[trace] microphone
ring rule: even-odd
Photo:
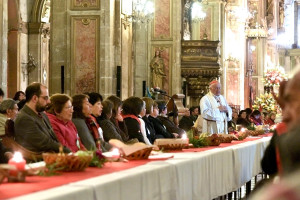
[[[153,88],[154,92],[158,92],[162,94],[166,94],[166,91],[162,90],[158,88]]]

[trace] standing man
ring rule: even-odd
[[[200,106],[201,114],[203,118],[203,123],[202,132],[205,133],[211,133],[209,134],[218,133],[227,133],[227,121],[230,121],[232,116],[232,111],[230,107],[227,103],[225,99],[221,94],[221,85],[217,80],[213,80],[215,81],[210,82],[209,87],[210,92],[203,97],[200,101]]]
[[[29,150],[37,153],[48,152],[58,152],[61,144],[58,141],[55,134],[52,129],[50,122],[47,116],[44,112],[47,106],[50,102],[48,91],[48,88],[40,83],[32,83],[27,87],[25,92],[26,98],[26,103],[20,112],[15,121],[15,141],[24,147]],[[71,152],[68,148],[64,147],[64,152]]]

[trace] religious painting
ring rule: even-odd
[[[171,20],[172,12],[172,0],[155,0],[155,13],[154,13],[152,37],[153,40],[171,40],[172,38],[172,18]]]
[[[99,16],[78,16],[74,17],[71,17],[72,25],[72,34],[71,51],[72,49],[71,58],[71,69],[73,70],[72,74],[74,78],[72,78],[72,86],[74,89],[72,90],[75,94],[96,91],[97,83],[98,77],[97,79],[98,59],[98,52],[99,52],[97,44],[99,43]]]
[[[158,46],[160,45],[156,45],[152,47],[152,56],[150,62],[150,72],[151,70],[150,85],[152,87],[158,87],[163,90],[165,90],[169,95],[169,93],[171,86],[171,80],[170,78],[172,74],[171,66],[172,56],[172,48],[170,45]]]
[[[99,10],[100,8],[100,0],[71,0],[71,10]]]

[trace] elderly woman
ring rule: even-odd
[[[82,142],[86,149],[91,150],[100,149],[103,151],[108,151],[111,147],[110,145],[104,142],[102,134],[102,130],[99,126],[97,122],[92,118],[91,119],[92,110],[92,106],[89,101],[89,96],[84,94],[73,95],[73,107],[74,111],[72,120],[76,127],[78,131],[79,136]]]
[[[12,99],[4,99],[0,105],[0,136],[3,135],[5,135],[5,124],[8,118],[9,119],[14,120],[16,118],[18,111],[18,107],[16,101],[15,101]]]
[[[142,110],[144,105],[144,103],[141,98],[137,97],[128,97],[123,103],[123,110],[122,112],[124,120],[128,130],[129,138],[132,139],[137,138],[139,142],[141,142],[145,143],[144,138],[141,131],[141,123],[138,117]]]
[[[73,122],[71,121],[73,112],[72,99],[68,95],[62,94],[56,94],[52,96],[51,96],[50,100],[51,102],[50,106],[47,108],[47,112],[46,113],[50,121],[52,128],[56,135],[59,142],[64,146],[68,147],[72,152],[76,152],[79,150],[85,150],[85,148],[81,142],[79,137],[77,133],[77,130]]]

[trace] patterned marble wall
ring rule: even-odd
[[[98,36],[99,34],[99,16],[91,17],[81,16],[71,17],[72,25],[72,37],[71,60],[71,64],[73,72],[72,86],[75,86],[72,91],[76,93],[82,93],[95,91],[97,87],[96,80],[97,69],[98,63],[98,52],[97,45],[99,42]]]
[[[155,3],[155,11],[153,27],[153,32],[152,39],[157,40],[170,40],[172,37],[172,29],[171,16],[172,0],[156,0]]]

